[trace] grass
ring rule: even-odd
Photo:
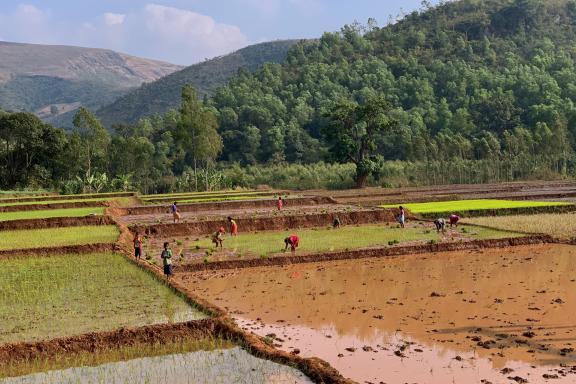
[[[89,366],[94,367],[103,364],[131,360],[140,358],[179,354],[201,351],[209,351],[227,349],[231,348],[235,346],[232,342],[222,339],[207,338],[194,340],[187,339],[159,344],[153,344],[137,342],[135,344],[118,348],[101,350],[97,352],[88,352],[74,353],[56,356],[51,358],[31,361],[6,364],[0,364],[0,377],[14,377],[28,375],[34,373],[65,369],[72,367],[84,367]]]
[[[105,208],[103,207],[87,207],[85,208],[55,209],[43,210],[21,211],[0,213],[0,221],[8,221],[30,219],[41,219],[61,217],[84,217],[92,214],[103,215]]]
[[[109,254],[69,255],[5,260],[1,262],[0,275],[0,344],[19,341],[35,341],[79,334],[152,324],[185,321],[204,317],[167,286],[160,283],[148,273],[134,265],[122,255]]]
[[[391,243],[398,244],[415,241],[440,241],[441,237],[430,225],[426,226],[420,225],[410,226],[404,229],[379,225],[367,225],[365,226],[345,226],[337,230],[327,229],[315,229],[296,230],[288,232],[267,232],[242,234],[237,237],[227,237],[223,244],[227,250],[231,249],[240,254],[250,253],[259,256],[265,256],[282,252],[284,247],[283,239],[295,232],[300,238],[300,251],[314,253],[319,252],[348,250],[379,246],[387,246]],[[471,238],[480,239],[518,236],[513,233],[481,228],[467,228],[465,236]],[[211,247],[211,241],[207,239],[193,244],[205,248]]]
[[[226,194],[224,195],[242,194],[265,193],[269,192],[272,193],[274,192],[265,190],[261,191],[253,190],[224,190],[222,191],[214,191],[208,192],[204,191],[200,192],[187,192],[175,193],[161,194],[143,195],[141,199],[160,198],[166,198],[182,196],[191,196],[214,195],[221,195]]]
[[[66,200],[53,200],[31,201],[22,201],[6,203],[0,203],[0,207],[18,206],[35,205],[59,204],[72,203],[84,203],[99,202],[103,202],[110,201],[113,197],[107,197],[103,198],[78,199]]]
[[[466,223],[484,225],[499,229],[535,233],[542,233],[564,239],[571,239],[576,237],[576,214],[572,213],[564,213],[562,214],[549,214],[527,215],[520,215],[500,217],[483,217],[466,219]]]
[[[119,229],[115,226],[111,225],[109,226],[87,226],[25,230],[5,231],[0,232],[0,250],[33,249],[31,248],[53,247],[102,243],[112,243],[116,241],[119,235]]]
[[[422,203],[410,203],[402,205],[413,213],[418,214],[445,213],[452,213],[479,210],[494,210],[501,209],[522,208],[549,207],[573,205],[569,203],[553,202],[525,201],[501,200],[460,200],[456,201],[449,201]],[[385,205],[381,208],[398,208],[398,205]]]

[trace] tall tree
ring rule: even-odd
[[[330,123],[324,130],[324,134],[330,145],[329,151],[335,160],[344,163],[350,162],[356,164],[356,187],[363,188],[369,175],[378,173],[382,166],[383,158],[377,151],[377,141],[380,136],[393,131],[397,124],[389,115],[390,107],[383,97],[377,96],[367,100],[365,104],[360,105],[348,100],[341,102],[327,116]]]
[[[111,139],[110,135],[93,113],[84,107],[81,107],[75,115],[73,121],[74,126],[82,141],[82,156],[85,162],[87,176],[91,176],[95,162],[102,164],[106,156]]]

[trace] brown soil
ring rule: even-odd
[[[84,226],[103,225],[110,225],[115,223],[109,216],[86,216],[84,217],[62,217],[42,219],[31,219],[8,221],[0,222],[0,231],[13,230],[22,230],[48,228]]]
[[[536,235],[532,236],[495,239],[477,240],[431,244],[404,245],[392,247],[363,249],[348,251],[300,255],[279,255],[274,257],[253,259],[218,261],[207,263],[179,264],[177,272],[191,272],[232,269],[238,269],[268,266],[283,266],[297,264],[356,259],[381,258],[403,255],[455,251],[511,247],[537,244],[552,243],[556,242],[552,237],[545,235]]]
[[[317,214],[274,217],[246,218],[242,218],[237,220],[239,227],[246,232],[251,232],[269,230],[277,230],[319,227],[323,227],[331,225],[334,219],[335,214],[331,213],[315,213]],[[205,235],[226,224],[225,220],[218,220],[216,221],[208,221],[188,223],[168,224],[163,224],[147,226],[136,225],[129,228],[133,232],[139,232],[146,235],[161,236]],[[391,222],[395,221],[395,210],[377,209],[363,211],[338,213],[337,215],[343,225],[369,224],[374,223]]]
[[[509,383],[517,377],[536,383],[545,382],[544,378],[556,375],[555,383],[574,383],[576,371],[572,366],[576,361],[573,342],[576,298],[573,273],[576,249],[571,246],[546,244],[523,247],[452,252],[440,254],[411,255],[387,259],[353,260],[325,263],[256,268],[248,270],[176,274],[178,281],[227,309],[246,331],[269,337],[277,347],[287,351],[299,349],[302,356],[320,356],[344,374],[360,382],[461,383]]]
[[[238,209],[268,208],[272,210],[276,208],[276,199],[260,199],[258,200],[250,200],[204,203],[179,204],[178,208],[181,213],[189,212],[194,213],[208,210],[212,211],[217,210],[221,210],[228,211]],[[325,204],[337,204],[334,200],[329,197],[308,197],[304,198],[289,198],[284,201],[286,207],[292,207],[309,206]],[[169,206],[165,205],[150,205],[148,206],[142,206],[126,208],[124,215],[169,214]]]
[[[30,204],[22,205],[4,206],[0,206],[0,212],[12,212],[29,211],[33,211],[51,209],[81,208],[84,207],[100,207],[109,205],[104,201],[87,201],[83,202],[64,203],[42,204]]]
[[[110,244],[103,243],[99,244],[91,244],[55,247],[9,250],[4,250],[0,251],[0,260],[5,259],[10,259],[24,257],[34,257],[41,256],[45,257],[54,255],[77,254],[99,253],[112,252],[117,250],[116,244]]]
[[[135,196],[136,194],[133,192],[128,192],[124,193],[102,194],[90,194],[74,196],[60,195],[52,195],[33,197],[9,198],[1,198],[0,203],[32,202],[37,201],[37,202],[46,201],[69,200],[81,200],[99,198],[106,197],[115,198]]]

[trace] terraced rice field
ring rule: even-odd
[[[120,328],[162,323],[186,321],[205,317],[170,289],[120,255],[112,254],[91,254],[87,255],[65,255],[4,260],[0,261],[0,344],[21,341],[34,341]]]
[[[7,250],[28,249],[77,245],[107,243],[114,243],[117,239],[119,235],[119,229],[115,226],[80,226],[78,227],[50,228],[44,229],[4,231],[0,231],[0,250]]]
[[[108,197],[102,197],[100,198],[81,199],[61,200],[53,200],[31,201],[22,201],[20,200],[15,202],[5,203],[0,203],[0,207],[24,206],[31,205],[45,205],[54,204],[77,203],[89,203],[106,202],[112,199]]]
[[[569,206],[573,204],[562,202],[519,201],[511,200],[459,200],[455,201],[446,201],[422,203],[415,203],[401,204],[411,212],[417,214],[431,214],[435,213],[440,214],[455,213],[482,210],[501,210],[517,208],[529,208],[550,207]],[[381,208],[398,208],[398,205],[385,205]]]
[[[466,223],[488,226],[498,229],[531,233],[543,233],[563,239],[571,239],[576,238],[576,213],[567,213],[565,214],[549,214],[527,215],[521,215],[498,217],[487,217],[469,218],[465,219]]]
[[[84,208],[77,208],[57,209],[10,212],[0,212],[0,221],[28,220],[29,219],[42,219],[66,217],[82,217],[92,215],[100,216],[104,214],[105,207],[88,207]]]

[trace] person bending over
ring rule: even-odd
[[[285,252],[289,246],[291,247],[291,251],[294,253],[299,245],[299,237],[296,235],[294,234],[284,239],[285,247]]]
[[[444,232],[445,230],[445,221],[443,218],[439,218],[434,221],[438,234],[440,232]]]
[[[459,222],[461,218],[457,215],[455,214],[453,214],[449,216],[450,227],[456,226],[457,228],[458,222]]]
[[[215,244],[216,248],[221,247],[219,248],[223,248],[224,235],[225,231],[224,227],[222,227],[212,235],[212,243]]]

